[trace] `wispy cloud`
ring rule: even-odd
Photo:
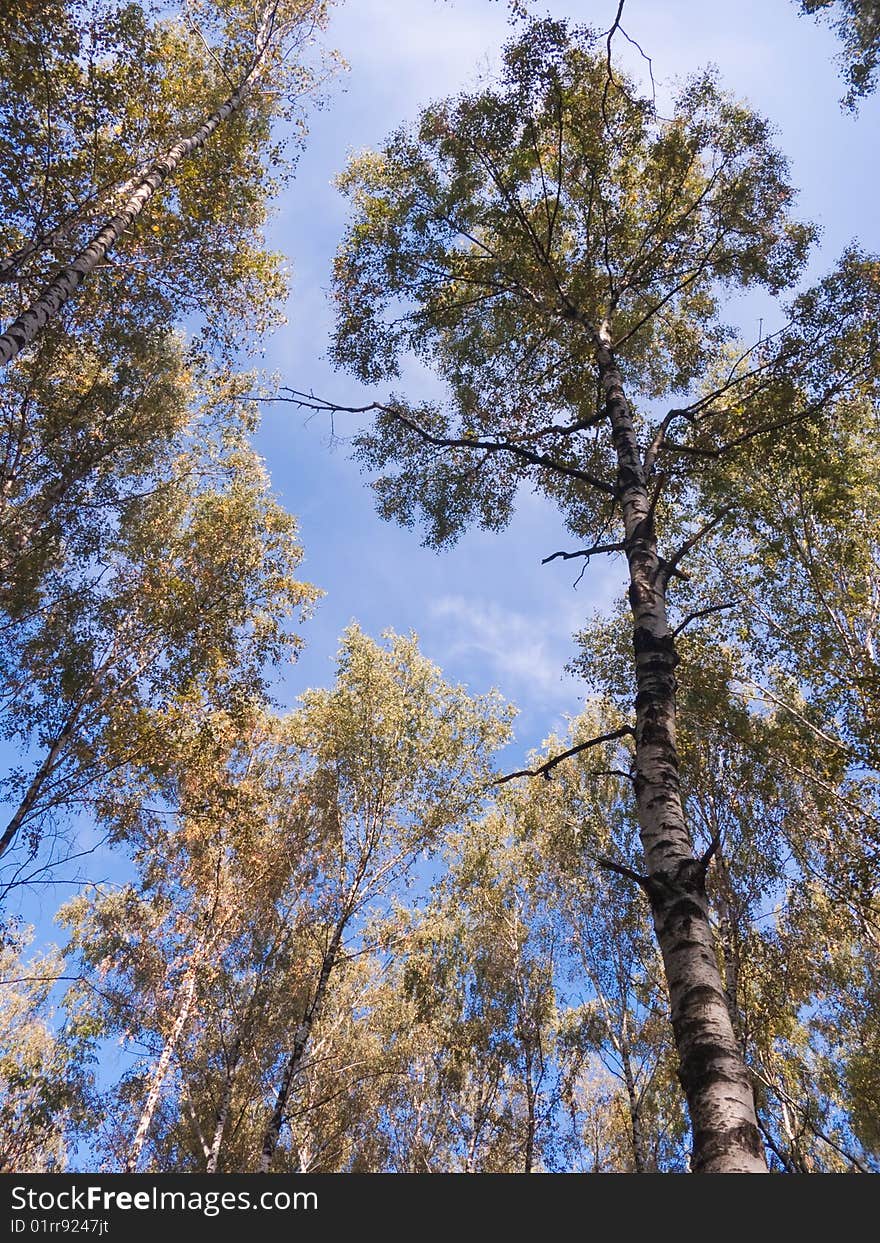
[[[432,620],[444,627],[445,660],[465,660],[478,656],[480,666],[502,692],[514,698],[571,700],[574,681],[564,673],[564,666],[572,651],[570,632],[563,628],[549,630],[546,618],[525,615],[490,602],[478,601],[457,595],[447,595],[434,600],[430,607]]]

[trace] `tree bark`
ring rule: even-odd
[[[278,3],[263,6],[255,44],[255,54],[247,74],[219,108],[211,114],[195,133],[179,141],[163,156],[153,162],[138,180],[121,209],[110,218],[72,262],[58,273],[31,305],[14,320],[0,337],[0,365],[7,364],[23,349],[34,341],[45,326],[67,302],[77,289],[104,259],[108,252],[128,229],[166,179],[173,174],[182,161],[200,149],[223,121],[236,112],[262,69],[274,29],[274,15]]]
[[[176,1051],[178,1042],[189,1019],[193,1006],[198,968],[202,956],[197,955],[190,961],[178,991],[179,1001],[178,1012],[154,1071],[150,1088],[138,1124],[130,1152],[123,1171],[129,1174],[136,1171],[141,1152],[146,1141],[165,1079]]]
[[[214,1130],[206,1161],[206,1174],[217,1174],[219,1157],[231,1108],[232,1094],[241,1053],[242,1041],[239,1036],[234,1043],[231,1055],[227,1065],[221,1102],[216,1114]]]
[[[523,1173],[528,1174],[533,1170],[535,1143],[537,1126],[536,1115],[536,1093],[532,1079],[533,1061],[533,1055],[531,1049],[527,1049],[525,1057],[526,1065],[527,1129],[525,1144],[524,1163]]]
[[[633,1150],[634,1168],[636,1173],[656,1172],[643,1123],[640,1095],[632,1067],[628,1038],[628,1033],[624,1030],[617,1049],[621,1062],[629,1109]]]
[[[314,1025],[320,1015],[324,1002],[329,981],[337,960],[344,930],[344,922],[340,922],[335,928],[329,945],[323,957],[314,995],[295,1034],[292,1049],[285,1066],[276,1096],[274,1109],[264,1134],[259,1165],[259,1173],[268,1173],[280,1136],[284,1122],[288,1099],[295,1080],[300,1071]]]
[[[657,552],[653,515],[642,460],[619,369],[611,351],[607,328],[602,329],[595,354],[617,461],[617,484],[623,518],[630,579],[629,599],[632,618],[636,684],[635,771],[634,788],[654,926],[663,959],[671,1007],[671,1018],[680,1062],[679,1077],[687,1100],[693,1136],[693,1172],[766,1172],[767,1167],[757,1122],[751,1081],[732,1026],[709,923],[704,864],[695,857],[683,811],[676,737],[675,669],[678,659],[667,616],[665,568]]]

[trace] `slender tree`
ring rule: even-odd
[[[107,1160],[131,1170],[170,1162],[192,1170],[339,1168],[338,1162],[370,1161],[369,1153],[342,1137],[350,1124],[368,1149],[368,1114],[346,1114],[337,1098],[350,1088],[365,1110],[383,1108],[369,1088],[394,1072],[397,1059],[372,1042],[354,1012],[363,1014],[378,983],[382,957],[399,933],[393,901],[413,878],[414,863],[467,815],[488,784],[488,754],[506,732],[506,714],[497,699],[472,700],[459,688],[447,686],[411,641],[393,637],[389,651],[352,628],[343,639],[338,682],[331,691],[311,691],[298,711],[280,719],[239,701],[222,710],[191,702],[175,721],[175,753],[133,759],[128,797],[108,802],[106,816],[136,849],[137,880],[119,893],[89,891],[67,906],[64,918],[72,930],[67,973],[83,976],[71,999],[75,1001],[99,974],[101,991],[93,1002],[104,1035],[117,1034],[147,1050],[105,1095]]]
[[[56,951],[24,957],[31,931],[7,940],[0,952],[0,1150],[0,1170],[4,1173],[55,1173],[67,1168],[69,1139],[92,1118],[89,1111],[91,1069],[89,1064],[90,1032],[82,1015],[69,1015],[67,1022],[60,1021],[50,998],[58,976],[62,971],[62,962]]]
[[[265,166],[270,122],[283,109],[277,101],[286,91],[294,96],[308,88],[294,53],[304,50],[327,15],[325,0],[268,0],[258,7],[183,5],[188,28],[167,19],[151,26],[146,13],[132,5],[89,17],[55,4],[65,37],[58,53],[60,81],[55,89],[39,36],[28,27],[10,53],[12,72],[30,87],[23,105],[28,148],[45,164],[45,191],[37,221],[22,216],[20,179],[13,168],[9,177],[15,189],[11,252],[5,263],[22,306],[0,338],[0,363],[7,363],[39,337],[80,287],[109,264],[116,320],[128,311],[141,318],[198,307],[228,343],[230,324],[221,324],[226,311],[255,324],[267,311],[262,285],[277,295],[281,284],[259,237],[270,179]],[[151,224],[118,252],[118,246],[169,178],[175,183]],[[198,173],[190,173],[188,163],[220,131],[219,149],[201,161]],[[132,150],[104,140],[95,147],[92,134],[123,133]],[[129,134],[127,111],[154,118],[154,131],[145,133],[137,118]],[[87,298],[78,319],[101,308],[101,299]],[[220,255],[228,265],[223,279],[217,280]],[[55,119],[67,103],[74,119]],[[112,101],[122,101],[121,116],[112,114]],[[138,63],[145,65],[144,81],[138,81]],[[56,252],[70,256],[57,268]],[[225,192],[237,180],[237,197]],[[215,47],[194,21],[200,19]],[[146,273],[159,262],[155,279]],[[68,142],[57,143],[56,128]]]
[[[290,720],[290,727],[302,750],[303,771],[298,780],[309,789],[322,846],[324,874],[312,920],[313,965],[307,1000],[280,1066],[275,1099],[264,1131],[258,1168],[262,1173],[270,1170],[289,1108],[305,1069],[314,1030],[321,1019],[333,981],[345,961],[348,940],[369,911],[374,915],[388,906],[393,885],[402,881],[418,859],[436,847],[443,831],[469,813],[487,779],[488,753],[504,739],[506,716],[498,699],[470,700],[462,689],[443,684],[437,669],[417,652],[414,641],[392,636],[390,651],[379,648],[354,627],[344,636],[336,685],[331,692],[309,692],[301,713]]]
[[[242,382],[215,376],[214,394],[206,406],[193,412],[175,439],[176,452],[158,479],[154,462],[142,492],[127,495],[114,533],[105,530],[102,504],[84,508],[79,533],[89,566],[64,558],[42,579],[38,604],[7,621],[0,637],[5,687],[1,702],[4,732],[19,742],[24,758],[2,776],[2,789],[12,808],[0,834],[0,855],[4,856],[2,896],[50,860],[36,859],[47,831],[84,806],[96,811],[126,797],[126,767],[139,758],[161,766],[163,754],[173,756],[180,720],[190,713],[266,700],[265,669],[295,655],[301,641],[292,626],[316,595],[295,576],[301,555],[294,522],[270,496],[263,467],[247,444],[248,409],[233,399]],[[168,390],[161,384],[150,399],[160,399]]]
[[[720,461],[761,435],[769,445],[781,427],[832,418],[836,399],[872,382],[876,363],[876,267],[855,252],[816,290],[793,303],[788,323],[759,351],[731,350],[726,373],[713,382],[705,380],[730,335],[717,318],[722,288],[761,285],[775,292],[795,280],[813,233],[787,214],[793,194],[765,123],[704,75],[683,88],[670,119],[661,119],[611,65],[586,32],[550,21],[536,23],[507,49],[501,85],[425,110],[415,132],[396,133],[382,152],[357,158],[343,180],[356,214],[336,264],[337,361],[371,383],[396,374],[403,354],[412,349],[446,384],[446,400],[417,407],[398,398],[368,407],[377,411],[375,429],[356,438],[364,465],[392,469],[376,482],[382,513],[410,524],[421,511],[433,545],[450,541],[470,519],[496,529],[509,518],[520,481],[527,479],[562,506],[569,528],[588,543],[568,557],[622,552],[627,561],[633,647],[634,715],[626,726],[635,742],[635,792],[648,894],[671,1001],[671,1016],[693,1133],[695,1171],[756,1171],[766,1169],[751,1087],[717,968],[705,891],[712,850],[696,855],[685,817],[676,740],[675,670],[679,657],[666,599],[688,553],[726,515],[710,512],[698,526],[689,524],[691,465]],[[687,396],[664,416],[652,415],[648,401],[678,390]],[[291,393],[292,399],[326,409],[328,405]]]

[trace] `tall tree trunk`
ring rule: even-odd
[[[68,716],[53,740],[38,770],[34,775],[17,808],[0,837],[0,857],[10,848],[30,813],[38,801],[46,782],[54,770],[58,757],[74,733],[82,702]]]
[[[618,1054],[621,1062],[629,1109],[635,1173],[656,1172],[651,1156],[643,1121],[640,1095],[633,1070],[628,1039],[628,1032],[624,1029],[620,1041],[616,1042]]]
[[[217,1112],[212,1140],[206,1162],[206,1174],[217,1174],[220,1153],[231,1106],[232,1093],[235,1079],[235,1067],[231,1067],[227,1071],[225,1078],[222,1100]]]
[[[259,1165],[259,1173],[268,1173],[278,1143],[284,1122],[288,1099],[295,1080],[300,1071],[314,1025],[320,1015],[324,1002],[329,981],[337,960],[345,924],[342,920],[334,930],[329,946],[323,957],[314,995],[295,1034],[292,1049],[284,1069],[277,1093],[273,1112],[264,1134]]]
[[[0,283],[16,281],[22,269],[33,257],[67,237],[78,225],[82,224],[89,213],[93,215],[109,207],[116,201],[126,198],[142,176],[153,165],[149,162],[139,166],[133,175],[120,184],[118,180],[106,182],[64,216],[55,226],[39,232],[23,246],[0,260]]]
[[[216,1114],[214,1130],[206,1161],[206,1174],[217,1174],[220,1153],[231,1108],[232,1095],[237,1070],[241,1055],[242,1039],[240,1035],[235,1041],[226,1069],[222,1098]]]
[[[123,206],[95,235],[70,264],[59,272],[31,305],[14,320],[0,337],[0,366],[8,363],[24,348],[33,342],[44,327],[67,302],[76,290],[104,259],[108,252],[128,229],[166,179],[173,174],[184,159],[196,152],[204,145],[219,125],[238,110],[262,68],[274,31],[274,18],[278,0],[262,5],[260,23],[255,42],[255,53],[247,74],[219,108],[211,114],[195,133],[177,142],[165,155],[154,161],[137,181]]]
[[[192,958],[178,989],[178,1012],[153,1073],[151,1084],[141,1114],[129,1154],[124,1167],[124,1173],[134,1173],[149,1131],[167,1074],[177,1049],[177,1045],[190,1017],[194,1001],[197,973],[202,958],[200,953]]]
[[[715,899],[715,908],[717,936],[720,946],[724,977],[725,993],[736,1037],[740,1047],[745,1054],[747,1048],[746,1027],[739,1003],[740,993],[739,984],[742,946],[738,933],[739,928],[745,925],[740,922],[742,912],[736,911],[736,902],[726,861],[720,848],[714,856],[715,876],[717,884]]]
[[[680,1063],[679,1076],[687,1100],[693,1136],[693,1172],[766,1172],[767,1168],[756,1117],[753,1089],[733,1028],[718,967],[708,915],[704,865],[695,856],[684,817],[676,743],[675,668],[678,659],[667,617],[665,569],[657,551],[653,517],[642,460],[620,374],[604,328],[595,354],[618,465],[617,482],[624,523],[636,675],[635,794],[653,921],[664,963],[671,1008],[671,1017]]]
[[[533,1055],[531,1050],[526,1051],[526,1085],[527,1107],[527,1131],[526,1135],[523,1173],[531,1174],[533,1168],[535,1143],[537,1126],[536,1111],[536,1093],[532,1079]]]

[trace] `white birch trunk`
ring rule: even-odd
[[[189,1020],[195,995],[196,980],[200,957],[195,957],[188,967],[180,986],[178,1012],[153,1073],[151,1084],[141,1114],[129,1154],[125,1164],[124,1173],[135,1173],[141,1153],[146,1141],[167,1075],[181,1036]]]
[[[267,4],[263,8],[256,40],[256,50],[250,69],[239,85],[194,134],[177,142],[165,155],[154,161],[137,181],[127,199],[118,212],[110,218],[72,262],[58,273],[31,305],[14,320],[0,337],[0,365],[7,364],[23,349],[34,341],[44,327],[67,302],[77,289],[104,259],[111,248],[129,228],[167,178],[173,174],[182,161],[200,149],[222,122],[237,111],[263,67],[273,31],[273,18],[277,4]]]
[[[295,1081],[300,1071],[309,1043],[312,1030],[322,1010],[330,978],[338,957],[344,927],[341,923],[334,931],[330,944],[323,958],[314,996],[295,1034],[291,1053],[286,1063],[276,1096],[275,1106],[264,1135],[258,1169],[260,1173],[268,1173],[283,1128],[288,1100]]]
[[[675,1038],[680,1062],[679,1076],[687,1100],[693,1136],[693,1172],[766,1172],[767,1167],[756,1117],[752,1084],[732,1026],[709,923],[704,868],[695,856],[683,812],[676,741],[675,668],[678,659],[666,609],[666,582],[657,547],[647,485],[631,414],[606,333],[601,334],[596,357],[618,465],[617,481],[624,524],[636,671],[635,794],[654,925],[665,968]]]
[[[217,1173],[220,1152],[231,1108],[232,1094],[241,1053],[242,1041],[240,1037],[236,1039],[226,1072],[222,1097],[220,1106],[217,1112],[212,1140],[207,1156],[206,1165],[206,1173],[211,1174]]]

